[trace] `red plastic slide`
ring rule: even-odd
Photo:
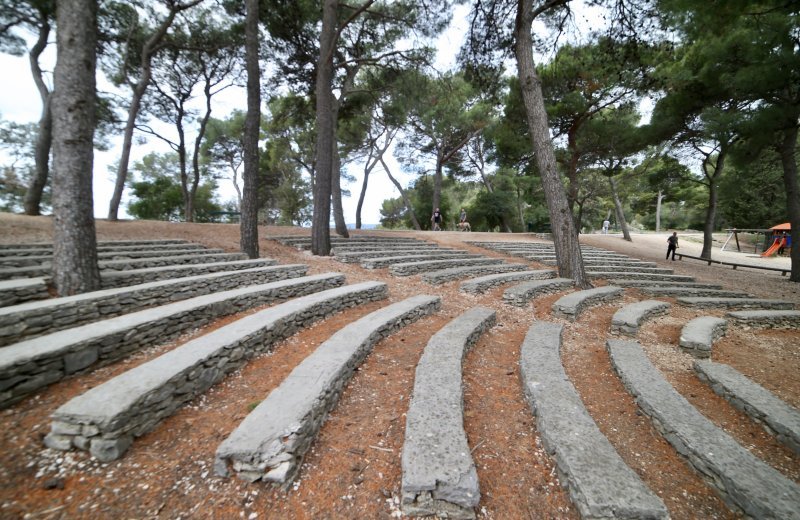
[[[775,240],[771,246],[765,251],[761,254],[762,257],[766,257],[774,255],[778,250],[780,248],[781,240],[780,238]]]

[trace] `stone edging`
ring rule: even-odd
[[[255,408],[216,450],[214,467],[217,475],[226,476],[232,471],[239,477],[249,481],[259,480],[286,485],[291,482],[299,469],[303,458],[317,434],[328,413],[334,408],[344,387],[377,342],[401,328],[437,310],[441,303],[440,297],[420,295],[377,310],[343,328],[322,344],[310,355],[294,368],[282,383],[276,388]]]
[[[316,321],[324,318],[335,312],[366,302],[385,298],[388,292],[385,283],[367,282],[360,284],[335,288],[307,295],[252,314],[189,342],[146,363],[132,369],[69,401],[54,412],[51,430],[44,443],[53,449],[69,449],[73,447],[90,451],[93,456],[105,462],[121,457],[135,439],[150,430],[184,404],[206,390],[256,355],[271,349],[274,344]]]
[[[416,368],[414,388],[406,419],[405,437],[401,460],[402,469],[401,506],[404,514],[416,516],[435,515],[450,518],[474,518],[473,508],[479,504],[480,496],[477,473],[463,426],[462,362],[465,355],[483,333],[495,323],[495,311],[476,306],[452,320],[429,340]]]
[[[730,507],[754,518],[800,518],[800,487],[792,481],[759,459],[701,414],[663,378],[661,374],[651,363],[638,343],[632,341],[608,340],[607,346],[615,370],[644,413],[651,417],[653,424],[678,452],[687,458],[700,475],[707,477],[707,481],[719,491],[721,496]]]

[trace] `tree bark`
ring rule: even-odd
[[[314,189],[314,208],[312,220],[312,255],[328,256],[330,252],[330,214],[333,170],[334,166],[333,149],[335,125],[333,119],[332,85],[333,71],[333,52],[336,39],[338,4],[338,0],[325,0],[323,4],[322,26],[320,36],[320,58],[317,65],[315,90],[316,98],[316,117],[317,137],[316,146],[317,156]]]
[[[97,26],[97,0],[59,0],[57,7],[57,59],[54,75],[54,91],[52,97],[54,171],[53,184],[54,241],[53,262],[53,283],[58,294],[64,296],[100,289],[101,282],[98,265],[92,191],[93,137],[95,126],[95,81]]]
[[[213,95],[211,92],[211,83],[209,77],[206,77],[206,81],[204,87],[204,94],[206,102],[206,109],[204,116],[201,120],[197,136],[195,140],[192,161],[193,178],[190,193],[190,197],[193,206],[196,199],[196,195],[200,180],[200,166],[199,161],[201,146],[212,111],[211,100]]]
[[[608,176],[610,187],[615,207],[617,218],[623,233],[623,237],[626,241],[633,242],[629,231],[621,202],[619,198],[615,180],[613,176]]]
[[[260,79],[259,56],[259,0],[246,0],[245,44],[247,79],[247,110],[243,143],[244,152],[243,187],[243,195],[241,201],[240,240],[240,248],[250,259],[259,258],[258,227],[258,177],[259,155],[258,142],[260,127]]]
[[[703,232],[703,247],[700,256],[702,258],[711,259],[711,255],[713,242],[713,233],[715,224],[718,201],[717,181],[722,174],[727,153],[726,147],[722,146],[720,149],[713,167],[713,173],[710,175],[706,175],[708,179],[709,197]],[[705,170],[710,160],[709,155],[703,166]]]
[[[49,162],[52,139],[52,116],[50,102],[50,92],[43,79],[43,74],[39,64],[39,57],[46,47],[50,31],[50,27],[47,14],[42,11],[41,15],[39,33],[36,44],[32,47],[29,56],[31,72],[42,102],[42,110],[38,126],[38,132],[34,151],[35,169],[34,175],[24,197],[23,204],[25,215],[41,215],[41,200],[49,175]]]
[[[590,287],[584,269],[580,247],[574,221],[568,205],[564,186],[558,174],[553,146],[550,134],[540,80],[535,70],[532,47],[531,28],[534,15],[531,0],[519,0],[515,28],[515,52],[517,61],[518,73],[532,144],[540,174],[551,220],[551,225],[559,273],[560,277],[573,279],[576,286],[583,288]]]
[[[338,144],[334,138],[334,148],[332,152],[334,164],[331,181],[332,195],[332,205],[336,231],[338,235],[345,238],[349,238],[349,234],[343,212],[341,185],[341,158],[338,149]],[[338,117],[338,111],[333,117],[335,122]]]
[[[415,230],[420,231],[422,230],[421,226],[412,206],[411,202],[407,194],[400,184],[391,174],[389,169],[382,156],[381,155],[380,161],[391,182],[392,182],[401,194],[401,196],[411,217]]]
[[[662,194],[662,190],[659,190],[657,197],[656,214],[655,230],[657,233],[660,232],[661,223],[660,222],[661,218],[662,200],[666,196]]]
[[[796,146],[798,135],[798,127],[795,125],[785,130],[779,151],[783,170],[783,176],[787,202],[787,209],[791,228],[790,232],[791,238],[791,271],[789,280],[793,282],[800,282],[800,190],[798,183],[796,154]]]

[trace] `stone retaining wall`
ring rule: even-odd
[[[390,266],[389,270],[392,275],[399,276],[410,276],[424,272],[428,272],[460,266],[487,265],[504,263],[502,259],[492,258],[454,258],[456,259],[436,260],[396,264]]]
[[[552,305],[552,313],[556,317],[572,320],[576,320],[586,307],[604,302],[611,301],[621,296],[623,291],[622,288],[611,286],[605,286],[596,288],[574,292],[562,297]]]
[[[778,310],[774,311],[768,310],[756,310],[752,311],[741,311],[728,313],[728,315],[736,324],[762,328],[781,328],[796,329],[800,328],[800,311],[790,310]]]
[[[118,376],[64,404],[54,412],[50,432],[45,439],[47,446],[57,449],[77,448],[87,450],[102,462],[120,458],[135,438],[151,430],[161,421],[187,402],[205,391],[227,374],[243,365],[254,356],[270,350],[274,344],[317,321],[341,310],[369,301],[384,299],[387,295],[387,285],[375,282],[365,283],[322,291],[255,313],[189,342],[163,355]]]
[[[697,358],[707,358],[711,356],[712,346],[715,341],[724,335],[727,327],[727,321],[723,319],[711,316],[703,316],[692,319],[682,329],[679,339],[679,345],[681,349]]]
[[[276,264],[275,259],[263,258],[245,260],[230,262],[218,262],[199,264],[179,265],[122,271],[113,271],[101,272],[101,282],[104,289],[134,285],[161,280],[190,276],[223,271],[231,271],[247,269],[263,266],[268,266]]]
[[[530,300],[541,295],[557,292],[572,288],[574,285],[574,280],[566,278],[553,278],[545,280],[534,280],[526,282],[510,287],[503,292],[503,301],[508,304],[516,306],[525,307]]]
[[[45,299],[50,296],[47,285],[46,279],[42,277],[37,278],[0,281],[0,307],[14,305],[29,301]]]
[[[465,266],[445,269],[428,273],[422,275],[422,279],[426,282],[432,284],[440,284],[455,280],[474,277],[484,275],[523,271],[528,269],[528,265],[524,264],[493,264],[495,265],[475,266]]]
[[[670,303],[656,300],[646,300],[637,302],[627,305],[616,311],[612,318],[611,327],[612,332],[620,333],[625,335],[634,336],[638,333],[639,328],[644,320],[649,319],[666,314],[670,307]]]
[[[517,281],[551,279],[555,277],[555,272],[550,270],[528,270],[516,272],[492,274],[480,277],[461,283],[460,290],[467,293],[474,294],[482,293],[504,284]]]

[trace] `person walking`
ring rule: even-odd
[[[607,219],[603,221],[602,226],[602,234],[608,234],[610,223],[608,219]]]
[[[666,259],[669,259],[671,253],[672,256],[672,260],[675,261],[675,253],[678,246],[678,241],[677,232],[673,232],[673,234],[667,239],[668,245]]]
[[[441,231],[441,226],[440,226],[442,218],[441,213],[439,208],[437,207],[433,213],[431,219],[433,223],[433,231]]]

